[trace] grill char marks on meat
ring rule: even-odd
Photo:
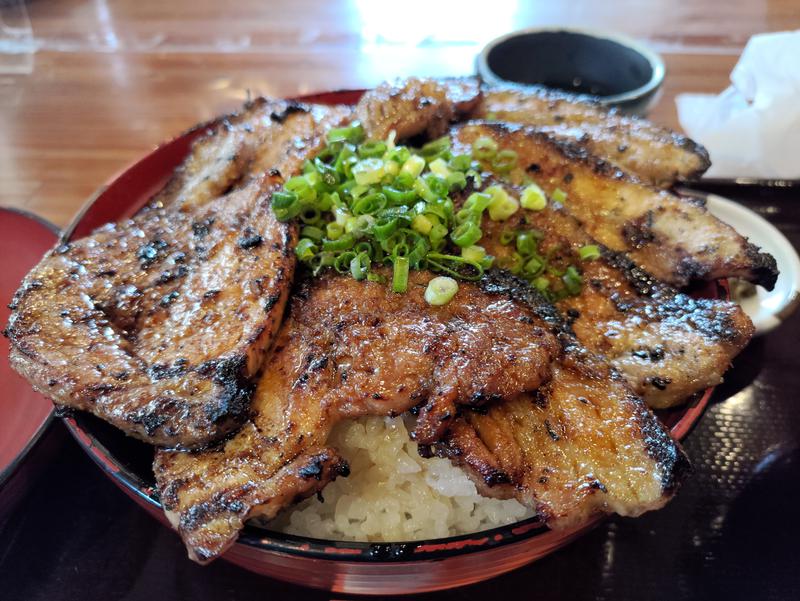
[[[614,369],[584,348],[564,329],[560,336],[565,351],[554,365],[553,377],[533,394],[525,393],[513,399],[493,404],[484,412],[465,412],[453,425],[443,441],[434,446],[436,453],[465,468],[485,495],[506,498],[514,497],[535,510],[544,522],[553,528],[565,528],[585,523],[601,512],[633,516],[661,507],[671,498],[689,469],[688,460],[680,447]],[[496,271],[485,282],[495,293],[505,289],[509,296],[519,301],[534,293],[526,283]]]
[[[248,126],[231,118],[198,141],[174,181],[134,218],[102,227],[89,236],[57,247],[27,276],[12,302],[13,312],[7,330],[13,367],[59,406],[87,410],[143,441],[170,447],[194,447],[219,439],[246,420],[255,375],[281,318],[293,276],[296,226],[277,222],[269,206],[270,193],[282,185],[281,176],[258,177],[255,161],[260,153],[287,175],[298,172],[305,157],[321,147],[327,127],[339,125],[346,114],[340,109],[311,109],[290,114],[281,125],[248,111]],[[271,103],[254,103],[247,111],[267,110]],[[249,146],[254,148],[251,161],[240,160]],[[240,244],[258,234],[262,244]],[[239,185],[226,195],[217,195],[235,183]],[[265,140],[276,145],[260,149]]]
[[[458,79],[426,79],[411,78],[393,83],[385,83],[365,93],[356,108],[356,115],[364,127],[369,138],[384,140],[394,130],[401,141],[424,133],[432,139],[445,134],[449,125],[475,108],[480,98],[480,91],[476,80],[470,78]]]
[[[430,307],[422,297],[431,273],[415,271],[410,274],[407,294],[396,294],[383,284],[356,281],[348,277],[326,276],[304,283],[293,297],[290,313],[282,327],[253,399],[252,418],[237,434],[217,448],[197,453],[158,452],[154,467],[162,502],[173,517],[193,559],[202,562],[215,558],[234,542],[245,520],[257,516],[269,518],[296,499],[313,494],[347,468],[335,450],[325,446],[330,430],[339,420],[368,415],[398,415],[416,406],[423,406],[415,436],[426,443],[438,439],[463,406],[491,399],[495,402],[538,388],[549,376],[552,359],[560,347],[548,329],[531,324],[537,310],[463,282],[454,300],[442,307]]]
[[[558,187],[567,193],[566,208],[592,237],[612,250],[625,253],[637,264],[662,281],[681,287],[693,281],[711,281],[728,277],[738,277],[770,289],[774,286],[778,271],[773,257],[760,251],[732,228],[712,215],[702,206],[690,200],[642,184],[605,161],[588,154],[585,149],[529,127],[510,124],[471,122],[454,128],[454,135],[462,144],[471,145],[478,137],[487,136],[500,146],[517,152],[519,165],[510,175],[513,181],[520,181],[527,166],[536,165],[535,181],[550,195]]]
[[[277,222],[268,207],[270,184],[255,182],[209,203],[193,214],[163,210],[147,212],[147,219],[107,226],[88,237],[72,243],[67,251],[50,253],[27,277],[14,299],[15,308],[7,331],[12,344],[11,365],[57,405],[90,411],[143,441],[169,446],[196,446],[219,438],[246,419],[252,387],[249,381],[259,367],[268,342],[277,327],[292,278],[294,258],[280,250],[295,243],[295,228]],[[245,223],[258,228],[278,246],[243,250],[235,244]],[[214,225],[201,240],[192,235],[192,223],[213,217]],[[271,311],[264,311],[264,297],[275,294],[281,299]],[[116,276],[96,276],[113,265]],[[211,288],[221,292],[213,298],[202,297]],[[180,274],[174,278],[162,278],[163,273]]]
[[[564,208],[551,203],[540,211],[520,210],[505,222],[495,222],[485,217],[481,225],[484,234],[479,243],[502,265],[516,251],[514,244],[503,245],[500,240],[504,232],[533,231],[540,237],[539,248],[543,255],[550,254],[556,267],[563,270],[568,265],[576,265],[582,272],[583,285],[579,294],[562,299],[555,304],[563,315],[567,315],[578,339],[589,350],[606,358],[624,375],[635,392],[653,408],[662,408],[683,403],[692,395],[718,383],[734,358],[750,340],[754,331],[751,321],[736,303],[713,299],[695,299],[660,282],[619,253],[604,248],[599,259],[583,262],[579,257],[580,247],[596,243]],[[519,196],[520,189],[510,185],[505,185],[510,195]],[[504,185],[488,180],[483,185]]]
[[[638,118],[625,116],[606,109],[594,101],[547,89],[485,86],[480,104],[471,116],[478,118],[519,123],[534,126],[538,130],[578,145],[589,153],[606,159],[650,185],[668,187],[675,182],[695,179],[708,169],[710,163],[707,151],[701,146],[681,135]]]

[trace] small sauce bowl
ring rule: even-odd
[[[640,115],[646,113],[663,81],[665,74],[665,65],[658,55],[634,40],[618,35],[589,30],[560,28],[533,28],[510,33],[491,41],[477,58],[477,74],[486,82],[492,84],[510,83],[546,86],[568,92],[594,96],[603,104],[617,107],[628,113]]]

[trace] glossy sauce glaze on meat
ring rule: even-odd
[[[552,528],[566,528],[586,523],[596,514],[609,513],[631,516],[662,507],[673,495],[690,468],[684,452],[640,398],[635,395],[621,376],[600,357],[583,348],[564,325],[560,335],[563,351],[554,365],[552,378],[535,392],[490,405],[486,411],[464,411],[445,437],[432,451],[465,468],[485,495],[507,498],[513,497],[535,510],[542,521]],[[526,283],[507,274],[495,272],[484,279],[483,286],[494,293],[504,293],[519,302],[539,297]]]
[[[545,88],[507,86],[483,86],[481,101],[471,117],[532,125],[538,130],[571,142],[637,176],[644,182],[657,186],[668,186],[677,181],[687,181],[698,177],[710,167],[709,156],[705,149],[686,137],[638,118],[626,116],[604,108],[596,101],[588,97],[582,98]]]
[[[234,137],[229,127],[220,126],[196,144],[190,157],[168,188],[132,219],[105,226],[87,237],[57,246],[26,278],[12,301],[13,312],[6,331],[11,343],[11,363],[34,387],[62,407],[88,410],[134,436],[158,445],[191,447],[218,439],[246,419],[254,377],[280,320],[293,276],[296,226],[278,222],[269,206],[270,193],[284,182],[277,171],[265,178],[252,175],[251,163],[235,153],[219,158],[220,149],[241,148],[257,128],[249,126]],[[315,116],[303,108],[278,124],[267,115],[253,119],[267,129],[280,128],[281,134],[267,136],[279,145],[270,148],[271,162],[288,173],[299,170],[304,158],[318,149],[328,127],[341,121],[341,111],[327,109]],[[243,184],[229,193],[226,189],[241,179]]]
[[[516,252],[515,244],[502,244],[503,233],[533,231],[538,238],[540,254],[550,256],[553,265],[563,271],[568,265],[575,265],[581,270],[583,283],[579,294],[556,301],[556,307],[569,320],[579,341],[589,350],[604,357],[622,373],[635,392],[653,408],[663,408],[684,403],[694,394],[719,383],[732,360],[749,341],[753,334],[752,322],[737,304],[717,299],[696,299],[657,280],[620,253],[603,248],[599,259],[587,261],[581,260],[579,254],[580,247],[596,244],[564,207],[551,203],[539,211],[520,210],[506,221],[496,222],[485,216],[481,225],[483,236],[478,243],[503,266]],[[504,185],[511,195],[519,197],[522,189],[485,179],[483,186]]]
[[[353,107],[306,105],[290,101],[259,97],[246,103],[241,111],[221,117],[208,127],[204,135],[195,142],[189,155],[160,192],[156,195],[145,209],[152,207],[171,207],[185,211],[216,198],[251,177],[260,177],[265,174],[280,175],[285,179],[298,172],[304,160],[318,151],[326,130],[340,125],[352,119]]]
[[[482,290],[474,284],[463,283],[453,301],[441,307],[429,306],[422,297],[431,273],[411,272],[408,293],[396,294],[383,284],[330,275],[303,283],[293,296],[291,311],[281,330],[254,397],[252,419],[229,440],[215,448],[195,453],[158,451],[154,468],[164,509],[171,515],[193,558],[201,562],[215,558],[235,540],[246,519],[257,516],[269,518],[294,501],[322,489],[328,481],[348,471],[335,449],[325,446],[330,430],[340,420],[368,415],[398,415],[415,407],[420,411],[415,437],[424,442],[439,440],[461,406],[478,407],[537,389],[550,375],[551,363],[560,346],[531,306]]]
[[[384,83],[372,90],[367,91],[356,106],[355,112],[370,139],[385,140],[392,131],[401,140],[424,134],[432,138],[444,135],[451,123],[461,118],[476,107],[480,97],[480,89],[477,81],[471,78],[457,79],[429,79],[409,78],[392,83]]]
[[[489,137],[501,148],[517,152],[519,166],[510,175],[510,179],[519,181],[527,174],[549,194],[558,188],[566,193],[565,206],[593,238],[613,250],[625,253],[637,264],[662,281],[681,287],[697,280],[708,281],[729,277],[738,277],[770,289],[774,286],[778,273],[774,258],[749,242],[732,228],[709,213],[701,204],[642,184],[605,161],[588,154],[582,148],[559,140],[534,128],[510,124],[471,122],[454,128],[453,136],[467,147],[480,137]]]

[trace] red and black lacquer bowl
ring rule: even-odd
[[[323,541],[273,532],[247,525],[238,541],[222,558],[252,571],[298,584],[353,594],[394,594],[423,592],[459,586],[483,580],[514,569],[546,555],[577,537],[597,522],[566,532],[552,532],[533,518],[512,525],[470,535],[418,542],[381,544]],[[99,192],[81,212],[64,234],[65,240],[86,235],[101,224],[132,215],[166,180],[187,154],[193,140],[203,133],[206,127],[199,127],[163,145],[121,174]],[[155,489],[151,469],[152,449],[124,435],[112,427],[89,415],[78,414],[65,420],[77,440],[116,484],[153,515],[166,524]],[[676,439],[684,437],[702,413],[710,395],[710,390],[692,404],[663,416]],[[361,95],[361,91],[344,91],[305,97],[301,100],[330,104],[355,103]]]

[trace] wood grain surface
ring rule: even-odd
[[[528,2],[507,0],[443,2],[408,0],[402,3],[361,0],[296,0],[220,2],[216,0],[29,0],[26,4],[2,1],[0,24],[0,205],[26,208],[63,227],[95,189],[142,154],[195,123],[237,106],[249,93],[285,96],[332,89],[369,87],[386,78],[404,75],[463,75],[473,73],[475,56],[490,39],[517,28],[559,25],[605,29],[640,38],[664,56],[668,72],[661,96],[651,114],[653,120],[677,128],[674,95],[685,91],[718,92],[727,86],[729,73],[748,38],[758,32],[800,28],[800,7],[797,0],[700,0]]]

